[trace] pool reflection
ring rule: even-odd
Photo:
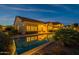
[[[41,45],[48,42],[53,40],[52,37],[53,39],[53,35],[51,34],[45,34],[41,35],[35,35],[33,36],[34,35],[30,36],[26,37],[28,36],[24,37],[18,37],[16,40],[15,38],[16,46],[16,50],[17,54],[20,54],[31,49]]]

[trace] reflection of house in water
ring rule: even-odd
[[[43,40],[47,38],[47,35],[39,35],[38,38],[39,41]]]
[[[29,34],[35,34],[39,33],[39,34],[51,32],[54,30],[56,30],[64,26],[63,25],[63,24],[56,22],[45,22],[36,20],[23,17],[17,16],[14,23],[15,30],[16,28],[19,32]]]
[[[27,42],[30,42],[34,40],[38,41],[45,40],[46,37],[47,39],[47,35],[37,35],[35,36],[27,36],[26,38]]]
[[[45,34],[41,35],[29,36],[26,37],[26,42],[30,42],[34,40],[39,41],[46,40],[47,39],[48,40],[52,38],[54,36],[51,34]]]

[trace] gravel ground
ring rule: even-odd
[[[40,50],[33,54],[34,55],[74,55],[73,49],[72,48],[64,47],[64,45],[60,42],[54,42],[52,43]]]

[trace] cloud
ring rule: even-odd
[[[35,11],[44,12],[57,13],[56,11],[52,10],[40,9],[36,9],[28,8],[24,8],[12,7],[4,5],[0,5],[1,8],[9,9],[22,11]]]
[[[0,18],[0,24],[3,25],[12,25],[14,21],[14,18],[6,15],[7,16],[4,16]]]
[[[68,11],[72,11],[72,9],[67,6],[58,4],[54,4],[54,6],[58,7],[63,8]]]
[[[49,6],[59,7],[64,9],[69,12],[65,14],[79,14],[78,8],[77,10],[75,9],[70,8],[72,7],[66,6],[66,3],[65,5],[63,4],[52,4]],[[78,4],[77,6],[79,6]],[[75,5],[75,7],[76,7],[76,6]]]
[[[64,17],[65,16],[56,16],[58,17],[53,17],[41,18],[37,20],[44,20],[42,21],[49,22],[53,22],[51,21],[56,22],[57,20],[57,22],[62,20]],[[46,20],[47,21],[45,21],[45,20]]]
[[[55,17],[49,17],[51,18],[47,17],[49,18],[43,18],[38,20],[46,20],[46,22],[57,22],[66,23],[70,23],[74,22],[74,19],[65,17],[66,16],[59,16]]]

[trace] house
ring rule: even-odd
[[[51,31],[56,30],[62,27],[63,25],[63,24],[55,22],[46,22],[40,21],[33,19],[28,18],[19,16],[16,16],[14,23],[14,28],[20,32],[23,33],[30,34],[34,34],[39,33],[39,34],[51,32]]]
[[[63,24],[59,22],[47,22],[48,26],[48,30],[49,32],[56,31],[64,27],[64,24]]]

